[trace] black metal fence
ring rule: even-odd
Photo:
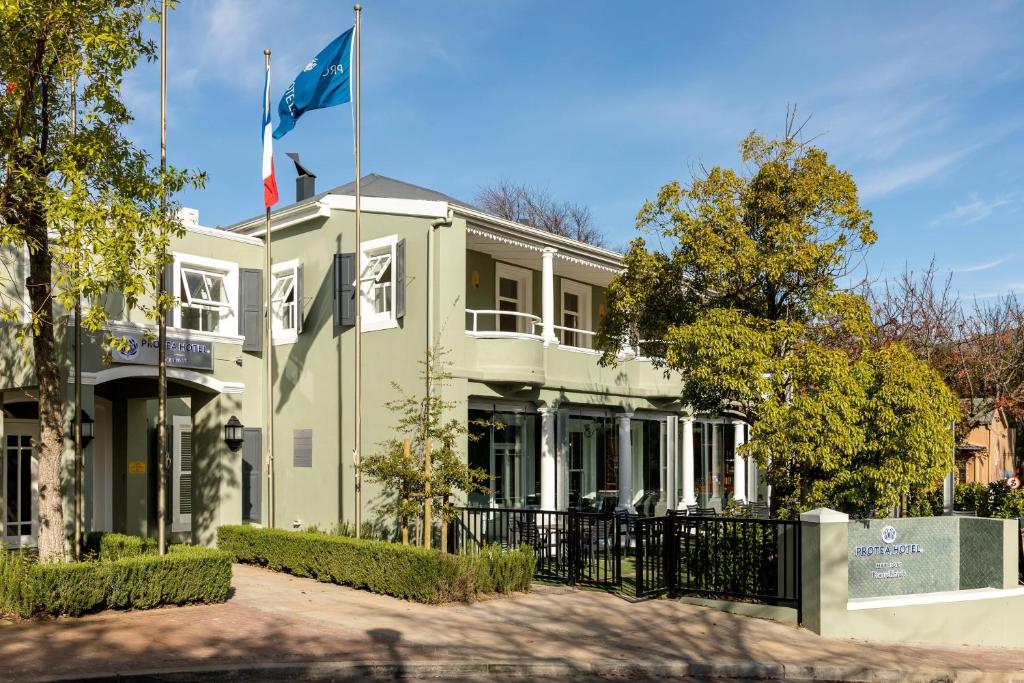
[[[799,521],[748,518],[685,516],[669,513],[666,517],[637,519],[635,523],[636,551],[636,587],[638,596],[650,596],[665,593],[751,601],[800,608],[800,525]]]
[[[462,552],[495,543],[508,547],[531,546],[537,558],[536,577],[565,583],[624,588],[624,578],[632,579],[635,596],[688,595],[748,601],[800,608],[800,525],[799,521],[713,516],[687,516],[670,511],[666,516],[639,518],[603,513],[495,508],[461,508],[457,519],[451,523],[448,534],[449,552]]]
[[[536,577],[573,584],[582,583],[606,586],[618,586],[621,582],[621,530],[619,519],[610,514],[506,508],[460,508],[458,517],[451,523],[448,536],[449,552],[460,552],[495,543],[507,547],[530,546],[537,558]]]

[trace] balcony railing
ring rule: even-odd
[[[593,331],[556,325],[553,327],[557,335],[562,346],[581,349],[593,349],[593,339],[597,333]]]
[[[511,338],[518,338],[541,339],[540,335],[534,332],[542,322],[540,318],[531,314],[511,311],[466,309],[467,321],[467,333],[474,336],[498,338],[504,337]],[[512,326],[516,329],[507,329]]]

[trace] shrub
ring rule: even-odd
[[[314,533],[264,529],[242,526],[223,526],[218,529],[218,545],[240,561],[315,579],[369,590],[373,592],[426,603],[438,603],[448,601],[469,601],[483,593],[529,590],[535,563],[534,555],[527,549],[508,551],[492,547],[472,555],[446,555],[437,551],[385,542]]]
[[[987,488],[983,484],[976,482],[958,483],[955,488],[954,495],[954,504],[956,509],[961,510],[977,512],[979,516],[988,516],[989,512],[989,493]]]
[[[192,546],[171,546],[169,555],[144,554],[122,557],[113,561],[89,560],[80,562],[39,564],[13,553],[0,553],[0,611],[26,617],[34,613],[75,616],[105,608],[124,608],[147,609],[166,604],[183,604],[197,602],[213,603],[225,601],[229,595],[231,576],[231,555],[222,551]]]
[[[999,480],[991,482],[987,487],[977,482],[957,484],[955,491],[955,507],[962,510],[975,511],[979,517],[1014,518],[1024,517],[1024,490],[1011,488],[1006,480]]]
[[[108,532],[90,532],[85,534],[83,548],[86,555],[94,557],[102,561],[112,561],[127,557],[135,557],[148,554],[157,554],[157,543],[155,539]]]

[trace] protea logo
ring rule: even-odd
[[[317,59],[315,58],[307,64],[302,71],[308,72],[316,68],[317,64]]]
[[[896,530],[893,526],[889,525],[882,529],[881,537],[884,542],[888,544],[893,543],[896,538]]]

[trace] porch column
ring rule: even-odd
[[[542,510],[556,510],[556,452],[555,433],[556,411],[547,406],[543,406],[538,409],[541,416],[541,452],[540,475],[540,506]]]
[[[696,505],[696,500],[694,482],[694,455],[693,432],[693,416],[685,416],[681,418],[682,428],[682,467],[683,505]]]
[[[737,502],[746,501],[747,497],[746,476],[746,459],[740,455],[739,447],[744,444],[743,421],[733,421],[734,433],[734,473],[733,490],[734,498]]]
[[[663,467],[665,481],[661,482],[665,492],[668,509],[676,509],[679,502],[679,474],[676,469],[679,463],[678,451],[679,417],[672,415],[666,418],[665,427],[666,432],[665,436],[664,469]]]
[[[545,248],[542,253],[542,336],[546,345],[559,342],[554,332],[555,318],[554,286],[553,263],[553,258],[557,250],[553,248]]]
[[[619,509],[628,509],[632,507],[633,490],[632,481],[632,455],[631,432],[631,420],[634,413],[629,412],[617,415],[618,429],[619,485]]]

